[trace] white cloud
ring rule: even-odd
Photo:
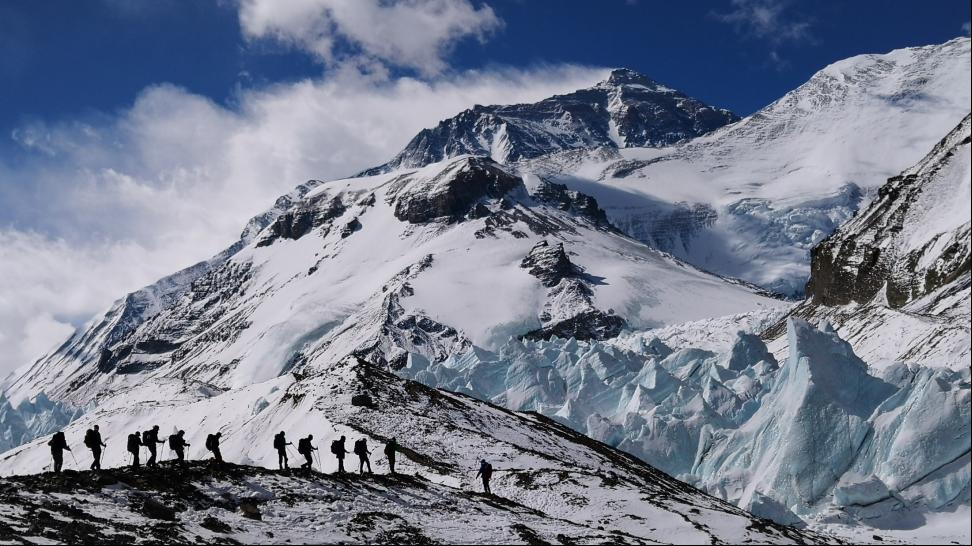
[[[970,21],[966,21],[962,26],[963,33],[967,36],[969,36],[972,31],[972,26],[970,26]]]
[[[807,19],[793,14],[788,8],[790,3],[786,0],[732,0],[732,9],[725,13],[714,13],[717,19],[733,25],[739,33],[769,40],[776,43],[787,41],[797,41],[810,39],[811,22]]]
[[[426,75],[438,74],[447,67],[444,58],[458,41],[468,37],[482,40],[502,26],[502,22],[489,6],[474,7],[468,0],[298,0],[286,2],[274,0],[240,0],[239,20],[245,35],[251,38],[272,38],[308,51],[330,65],[337,60],[346,61],[348,56],[360,55],[363,63],[376,61],[414,69]]]
[[[308,179],[342,177],[390,159],[418,131],[475,104],[532,101],[588,85],[606,76],[606,70],[560,65],[527,70],[499,69],[452,74],[449,78],[378,80],[347,68],[324,78],[241,92],[232,110],[172,85],[154,86],[143,91],[130,108],[116,114],[25,125],[12,135],[23,152],[0,163],[0,311],[0,375],[29,361],[62,340],[67,327],[106,309],[113,300],[164,275],[216,253],[237,237],[247,218],[269,206],[277,196]]]

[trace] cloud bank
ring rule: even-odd
[[[327,64],[354,62],[358,64],[384,63],[416,70],[425,75],[435,75],[447,69],[445,58],[455,44],[463,39],[471,38],[483,41],[503,24],[489,6],[475,7],[466,0],[402,0],[391,2],[380,0],[297,0],[289,2],[274,0],[241,0],[239,13],[240,23],[245,35],[251,38],[272,38],[308,51]]]

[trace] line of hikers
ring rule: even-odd
[[[157,446],[167,442],[159,439],[159,426],[155,425],[147,431],[130,433],[127,438],[127,450],[131,456],[131,467],[139,468],[141,447],[147,447],[150,456],[144,465],[148,467],[157,467]],[[87,430],[84,437],[84,445],[91,450],[93,459],[90,468],[96,470],[100,469],[103,450],[107,445],[102,438],[97,424]],[[64,433],[60,431],[55,433],[48,443],[51,449],[54,472],[60,472],[63,466],[63,451],[72,451],[66,441]],[[175,460],[179,463],[185,463],[185,449],[191,445],[185,440],[185,431],[180,430],[168,437],[168,447],[175,455]],[[363,474],[366,466],[368,473],[373,473],[369,457],[373,453],[368,448],[366,437],[355,441],[352,452],[359,458],[359,473]],[[314,468],[313,453],[319,449],[313,445],[313,434],[298,440],[296,451],[306,459],[300,468],[307,469]],[[278,454],[278,465],[281,470],[289,468],[289,461],[287,448],[294,444],[287,441],[285,432],[281,431],[274,436],[273,445]],[[204,447],[212,453],[212,461],[219,465],[224,464],[220,449],[221,431],[207,436]],[[345,473],[344,460],[348,452],[345,447],[346,437],[342,436],[331,443],[331,453],[338,459],[338,473]],[[395,437],[391,439],[385,444],[383,452],[387,460],[391,474],[395,474],[395,465],[396,455],[400,448]],[[484,485],[488,493],[488,478],[484,478]]]
[[[298,440],[297,447],[297,452],[304,457],[305,461],[301,466],[302,469],[313,469],[313,453],[319,449],[312,443],[314,435],[310,434]],[[289,461],[287,447],[294,444],[287,441],[285,432],[281,431],[274,436],[273,446],[278,454],[278,469],[289,469]],[[355,441],[352,452],[359,457],[359,473],[363,474],[366,465],[369,473],[373,473],[369,457],[373,453],[368,449],[367,438],[361,438]],[[332,441],[330,448],[331,453],[335,456],[338,462],[338,473],[345,473],[344,460],[348,452],[346,448],[346,437],[342,435],[339,439]],[[390,474],[395,474],[395,467],[396,453],[400,450],[396,438],[391,438],[385,445],[383,452],[388,462]]]

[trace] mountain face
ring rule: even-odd
[[[970,116],[966,118],[936,145],[926,157],[882,186],[875,201],[813,250],[812,273],[806,289],[810,298],[793,311],[799,316],[832,322],[875,367],[901,360],[958,369],[970,366],[970,267],[972,211],[972,163],[970,159]],[[770,339],[778,337],[780,327],[763,334]],[[773,343],[781,349],[783,338]]]
[[[282,429],[326,443],[341,434],[368,436],[373,446],[390,437],[405,438],[406,470],[430,479],[403,484],[411,494],[436,495],[472,514],[480,505],[460,493],[480,457],[502,462],[495,489],[537,517],[504,513],[502,524],[547,538],[560,520],[564,537],[633,537],[664,542],[816,540],[766,523],[665,476],[612,446],[723,499],[778,522],[820,525],[847,521],[882,527],[920,524],[927,515],[964,509],[969,499],[968,137],[954,132],[924,160],[878,193],[879,181],[914,164],[969,111],[969,40],[854,58],[825,68],[806,84],[754,115],[722,128],[732,117],[623,70],[595,87],[532,105],[475,108],[422,134],[392,162],[351,179],[306,183],[254,220],[225,252],[122,299],[50,354],[3,381],[0,433],[9,448],[65,426],[72,443],[95,421],[117,441],[130,430],[186,428],[197,450],[206,431],[223,430],[226,452],[241,464],[273,467],[272,434]],[[37,438],[0,456],[2,472],[38,472],[49,459],[44,439]],[[802,293],[811,248],[854,217],[815,254],[809,301],[793,309],[751,283],[789,294]],[[308,485],[241,467],[226,479],[288,490]],[[397,529],[412,529],[398,512],[382,520]],[[107,453],[106,465],[124,464],[124,452]],[[34,480],[29,486],[53,493],[52,484]],[[882,265],[874,276],[861,257]],[[192,512],[183,527],[198,532]],[[344,485],[319,485],[336,495]]]
[[[969,38],[959,38],[944,44],[898,50],[882,55],[863,55],[840,61],[821,70],[800,87],[745,119],[672,146],[656,148],[609,148],[565,151],[515,162],[511,168],[543,176],[594,197],[614,224],[625,233],[706,270],[741,279],[782,294],[801,297],[810,271],[810,250],[870,202],[884,181],[915,164],[972,109]]]
[[[153,376],[205,382],[219,388],[238,388],[290,372],[311,373],[315,362],[334,362],[351,354],[390,369],[402,369],[411,354],[436,362],[475,346],[487,349],[504,344],[511,336],[538,339],[568,335],[582,339],[615,337],[624,327],[638,328],[745,311],[756,305],[778,306],[782,304],[747,287],[697,270],[618,233],[592,198],[534,177],[514,175],[488,158],[465,156],[419,169],[318,184],[267,219],[265,227],[226,252],[235,252],[194,278],[172,301],[118,339],[100,336],[101,323],[13,379],[6,390],[15,402],[41,392],[75,407],[86,407],[105,393]],[[705,304],[692,304],[693,296],[704,296]]]
[[[353,358],[329,365],[324,373],[302,377],[289,374],[262,383],[224,392],[174,380],[156,380],[104,397],[98,409],[66,427],[67,443],[78,448],[85,429],[98,421],[108,445],[103,458],[106,468],[126,464],[127,455],[122,449],[125,433],[158,423],[165,434],[177,427],[187,431],[190,458],[204,457],[204,435],[217,429],[223,432],[222,451],[227,460],[247,465],[218,470],[194,465],[177,471],[166,462],[161,469],[4,478],[0,482],[0,496],[7,508],[0,516],[0,537],[7,539],[29,535],[65,536],[64,522],[76,523],[75,532],[84,537],[113,541],[128,536],[156,536],[162,530],[170,540],[229,539],[246,543],[370,541],[493,543],[603,541],[615,543],[829,543],[834,539],[764,521],[665,475],[642,462],[536,414],[514,413],[466,396],[436,390],[402,379]],[[303,471],[273,472],[254,466],[275,467],[272,435],[284,429],[292,442],[311,433],[320,452],[314,470],[334,473],[337,463],[325,447],[343,434],[350,442],[365,437],[375,453],[391,437],[399,439],[398,476],[333,476]],[[49,462],[46,437],[3,455],[3,473],[38,472]],[[484,496],[473,474],[483,457],[493,464],[492,497]],[[376,472],[388,472],[383,459],[373,456]],[[78,464],[88,464],[90,456],[76,448]]]
[[[368,176],[404,168],[415,168],[462,155],[485,156],[503,164],[542,156],[554,152],[603,146],[612,148],[665,146],[696,137],[738,120],[738,116],[727,110],[714,108],[630,70],[619,69],[611,72],[609,78],[590,88],[552,97],[536,103],[505,106],[476,106],[440,123],[434,128],[423,130],[410,141],[403,151],[386,164],[362,173]]]
[[[815,248],[812,254],[812,267],[806,295],[821,304],[833,306],[868,302],[883,289],[889,307],[899,308],[965,276],[966,286],[970,269],[970,228],[972,193],[970,189],[970,134],[969,115],[921,161],[891,180],[879,189],[877,198],[863,211]]]

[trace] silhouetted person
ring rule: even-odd
[[[157,464],[157,445],[165,442],[158,439],[159,426],[155,425],[149,430],[145,431],[142,435],[142,444],[148,448],[150,455],[146,463],[146,467],[155,467]]]
[[[59,431],[54,434],[52,438],[48,443],[50,447],[53,460],[53,471],[56,473],[60,473],[63,465],[63,451],[66,450],[71,451],[70,447],[67,445],[64,433]]]
[[[223,466],[223,461],[220,449],[220,444],[221,432],[216,432],[218,433],[208,435],[206,441],[205,446],[213,455],[213,459],[218,466]]]
[[[292,445],[292,443],[286,441],[285,432],[283,430],[274,436],[274,447],[278,453],[278,465],[280,469],[289,468],[287,449],[286,449],[288,445]]]
[[[359,474],[363,474],[365,465],[367,465],[369,473],[372,473],[369,457],[371,452],[367,449],[367,441],[364,437],[356,441],[355,441],[353,450],[359,459]]]
[[[305,438],[301,438],[298,442],[298,452],[305,457],[305,463],[301,465],[301,468],[306,469],[313,469],[313,462],[312,453],[318,449],[312,445],[313,435],[311,434]]]
[[[344,462],[345,455],[348,453],[345,448],[345,436],[341,436],[339,440],[334,440],[331,445],[331,452],[337,457],[338,463],[338,473],[345,473]]]
[[[395,474],[395,463],[396,455],[398,448],[397,440],[393,438],[387,442],[383,450],[388,462],[390,474]]]
[[[132,465],[133,468],[137,468],[140,466],[139,455],[141,444],[140,432],[136,432],[129,435],[127,439],[127,450],[133,456]]]
[[[94,428],[88,430],[85,435],[84,442],[85,446],[91,450],[93,458],[93,461],[90,467],[91,470],[101,470],[101,462],[102,448],[106,446],[101,437],[98,424],[97,424],[92,427]]]
[[[485,494],[491,495],[489,484],[493,469],[490,463],[483,459],[480,466],[479,470],[477,473],[476,478],[481,476],[483,484]]]
[[[178,432],[169,436],[168,440],[170,449],[176,454],[177,460],[180,464],[185,462],[185,448],[191,445],[185,441],[185,430],[179,430]]]

